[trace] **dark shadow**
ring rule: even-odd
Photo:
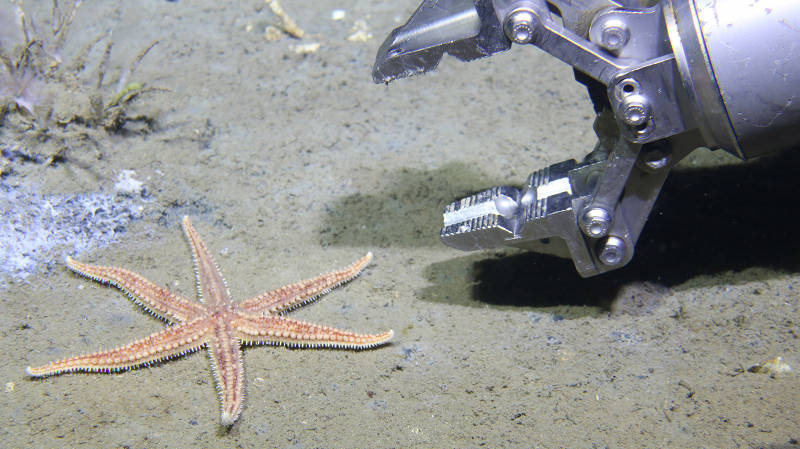
[[[788,151],[779,155],[750,162],[714,168],[677,169],[669,176],[637,246],[637,252],[630,264],[620,269],[587,279],[580,278],[571,261],[529,252],[510,250],[476,253],[429,266],[424,273],[433,285],[416,293],[421,300],[471,306],[505,306],[565,309],[556,313],[566,316],[586,316],[615,310],[615,304],[623,298],[634,312],[640,307],[647,309],[671,287],[705,275],[698,283],[742,282],[800,270],[800,214],[797,203],[800,192],[800,151]],[[724,274],[724,279],[713,280],[709,277]]]
[[[425,268],[424,277],[430,281],[431,285],[417,291],[416,296],[419,300],[469,307],[527,307],[532,310],[547,308],[549,313],[563,317],[574,317],[606,313],[619,288],[619,284],[608,278],[598,277],[588,280],[583,279],[577,274],[571,261],[530,252],[509,249],[490,252],[480,252],[432,264]]]
[[[487,177],[466,164],[452,163],[435,170],[419,170],[404,168],[392,174],[391,188],[368,195],[357,194],[344,197],[328,207],[327,216],[319,232],[321,245],[352,246],[367,246],[383,248],[395,246],[416,247],[441,245],[438,236],[441,225],[441,212],[446,204],[457,198],[494,185],[499,181]]]
[[[669,176],[637,246],[634,262],[624,269],[632,276],[654,280],[669,286],[681,283],[695,276],[741,271],[750,268],[765,268],[772,271],[795,272],[800,268],[800,211],[797,206],[800,195],[800,151],[796,149],[749,162],[716,168],[676,170]]]

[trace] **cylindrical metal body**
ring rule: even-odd
[[[800,146],[800,0],[668,0],[664,12],[670,39],[687,98],[684,105],[691,113],[708,146],[714,148],[721,147],[743,158],[747,158],[794,146]]]

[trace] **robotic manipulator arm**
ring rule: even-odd
[[[379,49],[373,71],[375,83],[383,83],[434,69],[445,52],[463,61],[494,55],[515,45],[534,45],[574,67],[576,79],[587,86],[597,114],[594,125],[599,141],[583,161],[567,160],[533,172],[522,187],[498,186],[452,202],[444,208],[441,240],[447,245],[464,251],[510,246],[566,256],[554,243],[563,241],[578,272],[585,278],[621,267],[632,259],[635,245],[670,169],[695,148],[723,149],[744,159],[800,145],[800,0],[500,0],[424,0],[406,24],[394,30]]]

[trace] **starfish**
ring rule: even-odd
[[[242,408],[244,376],[241,345],[264,344],[304,347],[359,349],[371,348],[389,341],[394,334],[391,330],[377,334],[361,334],[287,318],[283,313],[306,304],[357,276],[373,258],[370,252],[348,267],[275,289],[237,303],[233,302],[219,269],[188,218],[184,216],[183,227],[193,253],[200,303],[185,299],[131,271],[119,268],[90,265],[67,258],[67,265],[77,273],[97,281],[110,284],[125,292],[134,302],[155,316],[167,321],[171,326],[133,343],[113,349],[68,358],[37,367],[27,367],[27,373],[34,378],[72,372],[116,372],[154,364],[184,355],[204,347],[208,349],[221,404],[221,423],[229,427],[238,419]]]

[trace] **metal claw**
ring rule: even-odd
[[[469,61],[491,55],[510,48],[510,41],[506,38],[501,25],[495,16],[490,0],[426,0],[416,10],[407,23],[393,30],[378,50],[373,70],[373,80],[377,83],[388,83],[396,79],[435,69],[445,52],[463,61]]]
[[[800,101],[800,57],[796,29],[786,24],[800,23],[800,2],[765,0],[757,5],[749,0],[718,1],[679,0],[474,0],[425,0],[406,24],[394,30],[379,50],[372,76],[379,83],[435,69],[445,52],[465,62],[508,49],[512,43],[536,46],[573,67],[576,79],[587,86],[597,115],[594,125],[599,141],[583,162],[567,161],[534,172],[522,188],[498,186],[455,201],[445,208],[441,238],[444,243],[461,251],[510,246],[557,254],[551,242],[562,240],[580,275],[591,276],[621,267],[633,258],[634,249],[669,170],[696,147],[722,148],[744,159],[800,144]]]

